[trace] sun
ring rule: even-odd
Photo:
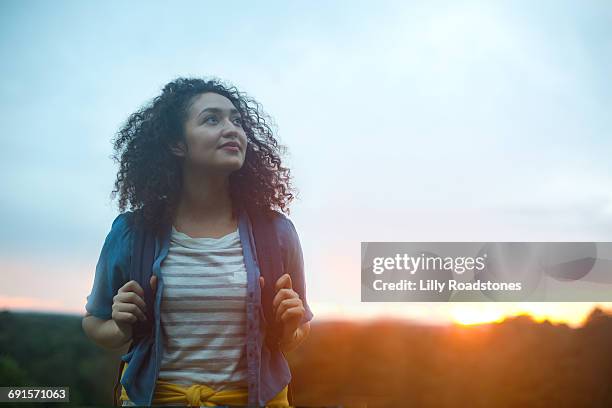
[[[491,308],[484,305],[473,306],[461,305],[462,306],[453,307],[450,312],[451,314],[451,319],[453,323],[461,325],[473,325],[489,323],[495,323],[503,321],[506,316],[502,311]]]
[[[558,303],[552,302],[520,303],[503,303],[463,304],[452,305],[449,309],[448,313],[452,322],[459,325],[473,325],[502,322],[504,319],[516,316],[526,315],[536,322],[541,323],[545,321],[555,324],[566,324],[572,327],[577,327],[583,324],[591,311],[594,305],[590,303]],[[601,307],[609,307],[609,303],[599,303]]]

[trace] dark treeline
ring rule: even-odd
[[[81,317],[75,316],[32,313],[17,313],[2,310],[0,314],[0,386],[70,386],[70,405],[80,406],[95,405],[112,405],[112,390],[118,367],[120,354],[106,351],[95,346],[85,335],[81,327]],[[36,403],[27,405],[40,408],[44,404]],[[57,407],[63,404],[54,403],[47,406]],[[27,404],[20,403],[16,406],[23,407]]]
[[[595,308],[582,328],[572,329],[565,325],[539,324],[525,316],[509,319],[502,323],[467,327],[428,327],[408,325],[395,321],[382,321],[364,324],[328,322],[317,325],[302,348],[291,357],[297,401],[306,404],[341,402],[350,405],[376,407],[600,407],[612,407],[612,316]]]
[[[429,327],[388,320],[366,323],[344,322],[314,322],[310,336],[300,348],[288,354],[294,378],[292,384],[296,404],[310,406],[335,405],[370,407],[386,406],[401,407],[612,407],[612,316],[596,308],[582,327],[575,329],[562,325],[535,322],[527,317],[511,318],[502,323],[467,327]],[[90,406],[112,405],[112,390],[120,355],[97,348],[82,332],[80,316],[72,316],[17,313],[5,311],[0,313],[0,386],[70,386],[71,405]]]

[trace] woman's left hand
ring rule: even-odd
[[[299,327],[305,312],[302,301],[297,293],[292,289],[292,282],[289,274],[285,274],[276,281],[275,288],[276,293],[273,300],[273,309],[276,322],[280,322],[282,327],[281,343],[289,342],[293,340],[295,332]],[[260,276],[260,282],[262,289],[264,284],[264,278]]]

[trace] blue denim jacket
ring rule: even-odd
[[[263,405],[275,396],[290,382],[291,376],[288,364],[282,352],[278,350],[270,351],[265,343],[266,323],[261,304],[261,292],[258,280],[260,273],[257,261],[251,223],[245,211],[239,215],[239,232],[247,275],[247,296],[246,309],[247,321],[246,342],[248,385],[248,406]],[[130,400],[139,405],[151,405],[162,359],[163,333],[160,326],[160,311],[164,282],[160,267],[168,253],[170,240],[170,231],[166,236],[157,239],[153,272],[158,278],[154,309],[155,315],[154,337],[145,338],[133,347],[131,351],[120,358],[129,364],[121,381]],[[113,299],[120,287],[128,282],[133,236],[128,217],[132,216],[133,212],[126,212],[115,219],[104,243],[97,265],[92,292],[87,298],[86,310],[91,314],[102,319],[111,319]],[[309,322],[314,317],[306,300],[303,258],[298,236],[293,224],[287,217],[279,216],[275,220],[285,272],[291,275],[293,288],[299,295],[306,311],[301,323]]]

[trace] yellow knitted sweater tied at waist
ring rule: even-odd
[[[239,406],[246,406],[248,403],[248,393],[247,389],[236,389],[216,390],[206,385],[197,384],[189,386],[181,385],[159,380],[156,383],[152,405],[181,404],[186,405],[191,407],[228,405]],[[287,386],[277,394],[274,398],[266,403],[266,407],[274,408],[289,407],[287,395],[288,388]],[[122,387],[120,401],[129,401],[129,398],[124,388]],[[124,373],[127,367],[126,363],[122,372]]]

